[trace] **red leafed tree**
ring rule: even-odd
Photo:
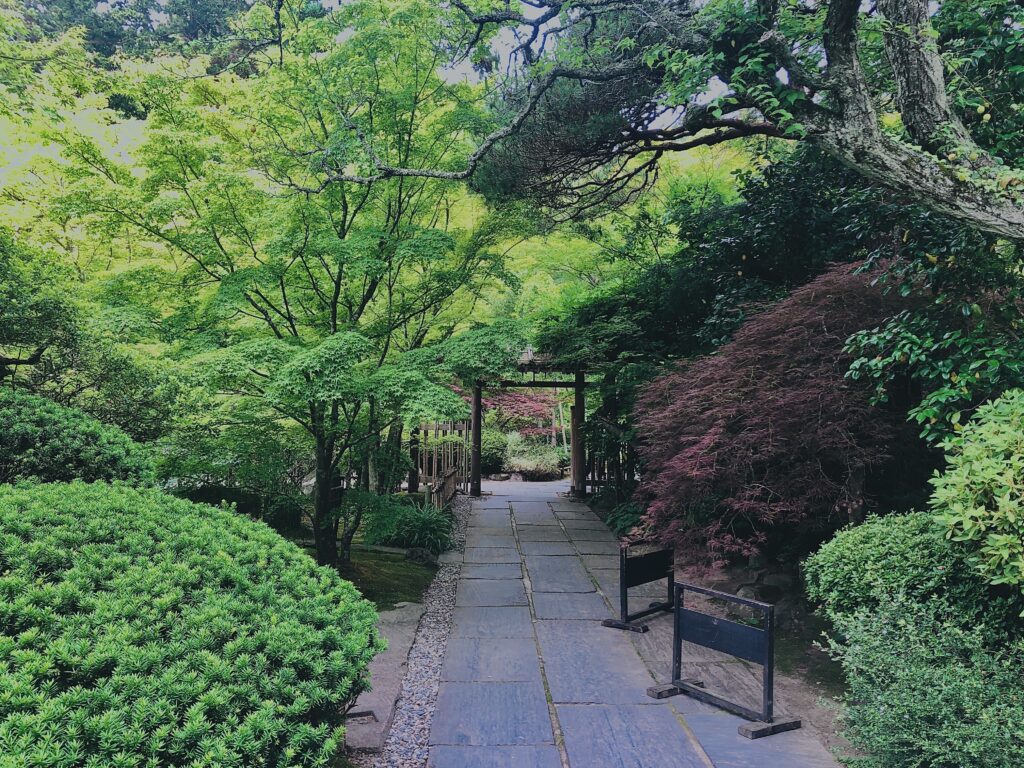
[[[768,550],[773,554],[801,555],[837,526],[863,515],[872,485],[891,472],[894,458],[918,452],[916,437],[897,408],[889,410],[870,405],[866,388],[845,378],[849,361],[843,354],[844,341],[855,331],[874,326],[907,305],[907,300],[870,285],[870,278],[846,265],[836,267],[746,323],[715,355],[686,361],[650,384],[637,403],[637,416],[645,472],[638,493],[647,510],[637,533],[678,547],[695,561],[714,564]]]

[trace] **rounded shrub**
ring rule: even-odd
[[[505,468],[508,455],[509,442],[507,436],[499,430],[493,429],[482,429],[481,434],[481,470],[483,474],[494,474],[502,472]]]
[[[1024,587],[1024,390],[1013,390],[981,408],[959,434],[944,444],[948,462],[947,470],[933,479],[932,509],[951,539],[962,544],[970,562],[990,583]]]
[[[0,390],[0,483],[11,483],[26,479],[34,479],[43,482],[66,482],[78,479],[86,482],[119,480],[136,484],[147,484],[154,480],[154,470],[149,450],[136,443],[119,428],[104,424],[78,409],[62,406],[47,399],[12,390]]]
[[[864,524],[844,529],[806,561],[804,568],[808,597],[814,602],[822,604],[830,615],[854,613],[862,609],[872,610],[900,595],[919,601],[935,597],[957,607],[967,623],[982,614],[992,617],[997,607],[1006,608],[1012,617],[1013,608],[994,595],[981,578],[974,573],[955,546],[946,540],[930,513],[914,512],[909,514],[870,518]]]
[[[229,768],[332,766],[342,744],[344,712],[367,686],[367,665],[380,648],[374,608],[332,570],[316,566],[308,556],[264,525],[232,512],[122,485],[72,483],[0,487],[0,767],[9,768],[36,766],[203,766]]]
[[[1024,710],[1024,681],[1020,675],[1024,662],[1024,644],[1004,637],[994,637],[987,628],[964,626],[960,613],[939,600],[918,602],[901,595],[875,609],[833,616],[841,642],[833,642],[833,650],[844,669],[849,687],[842,717],[847,737],[863,754],[846,760],[847,765],[867,768],[1019,768],[1024,751],[1024,731],[1019,714]]]

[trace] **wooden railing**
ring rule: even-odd
[[[412,432],[410,443],[410,454],[414,469],[410,473],[410,492],[424,491],[430,504],[440,507],[446,506],[459,491],[468,492],[469,468],[469,424],[465,422],[440,422],[421,426]]]

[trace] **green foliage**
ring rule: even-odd
[[[383,645],[375,629],[376,613],[351,585],[264,526],[232,512],[175,499],[153,490],[79,483],[0,488],[0,690],[0,767],[21,768],[31,765],[188,765],[224,768],[333,766],[342,745],[344,712],[367,686],[367,665]]]
[[[64,407],[43,398],[9,390],[0,390],[0,483],[12,483],[20,480],[31,479],[47,482],[118,480],[138,484],[148,484],[155,478],[150,451],[135,443],[119,428],[101,423],[78,409]]]
[[[898,594],[876,608],[833,617],[838,634],[844,639],[831,645],[846,674],[849,687],[843,719],[850,742],[867,754],[844,759],[845,764],[862,768],[1017,768],[1024,745],[1024,732],[1019,715],[1024,709],[1024,684],[1019,673],[1024,663],[1024,643],[993,637],[986,628],[964,627],[960,613],[941,602],[920,603]]]
[[[603,520],[618,537],[623,537],[627,535],[639,524],[644,512],[643,504],[628,502],[615,505]]]
[[[508,436],[508,457],[506,466],[508,471],[521,475],[523,480],[540,482],[560,479],[563,473],[564,459],[563,453],[557,448],[545,442],[524,438],[517,433],[513,433]]]
[[[68,344],[75,334],[76,318],[74,309],[62,290],[63,271],[57,262],[18,244],[8,228],[0,227],[0,381],[13,374],[18,365],[35,365],[40,363],[45,352],[51,347]]]
[[[481,470],[483,474],[494,474],[502,472],[505,468],[508,456],[509,442],[508,438],[501,430],[491,429],[481,429]]]
[[[978,409],[976,416],[958,435],[944,443],[948,461],[948,468],[933,479],[931,506],[939,523],[953,541],[961,543],[971,564],[991,584],[1024,587],[1024,390],[1015,390]]]
[[[1013,711],[1024,704],[1024,686],[1018,673],[1024,654],[1019,638],[1021,594],[993,589],[970,567],[959,547],[947,540],[931,515],[923,512],[876,518],[841,532],[805,563],[808,596],[822,605],[836,632],[829,645],[845,670],[849,687],[844,710],[845,734],[866,756],[845,759],[848,764],[868,768],[920,768],[924,766],[980,766],[1004,768],[1014,765],[1024,734]]]
[[[408,500],[402,500],[370,493],[348,491],[344,504],[358,504],[364,507],[364,540],[370,544],[410,548],[424,548],[438,555],[450,548],[454,521],[449,513],[432,505],[417,505]]]
[[[971,569],[955,546],[945,539],[931,514],[924,512],[912,512],[907,514],[870,518],[866,523],[843,530],[806,561],[804,567],[807,595],[812,601],[823,605],[830,616],[849,616],[862,612],[874,612],[900,596],[921,603],[937,599],[957,608],[965,627],[986,617],[998,617],[998,623],[1012,622],[1017,606],[1007,599],[992,594],[983,580]]]

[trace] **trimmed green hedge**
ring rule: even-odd
[[[1019,715],[1024,709],[1024,647],[1020,614],[1022,602],[1017,589],[993,588],[968,564],[961,547],[947,540],[931,514],[913,513],[872,519],[841,532],[805,563],[808,596],[822,607],[835,628],[830,647],[844,669],[849,687],[843,714],[847,738],[866,754],[844,760],[847,765],[871,768],[1016,768],[1024,751],[1024,732]]]
[[[1002,626],[1013,620],[1023,604],[1009,596],[999,597],[988,588],[983,578],[974,572],[955,545],[946,540],[930,513],[913,512],[908,514],[871,518],[865,523],[841,531],[804,564],[808,598],[825,606],[830,615],[854,613],[863,609],[872,610],[900,595],[919,601],[938,598],[958,608],[965,624],[987,618]]]
[[[232,512],[125,486],[75,484],[0,486],[0,768],[135,766],[283,767],[332,765],[342,745],[344,712],[367,686],[367,665],[380,648],[374,608],[332,570],[318,567],[305,553],[263,525]]]
[[[86,482],[119,480],[139,484],[150,484],[154,478],[153,464],[148,449],[136,443],[119,428],[104,424],[78,409],[61,406],[47,399],[12,390],[0,390],[0,483],[11,483],[26,479],[35,479],[44,482],[65,482],[80,479]]]

